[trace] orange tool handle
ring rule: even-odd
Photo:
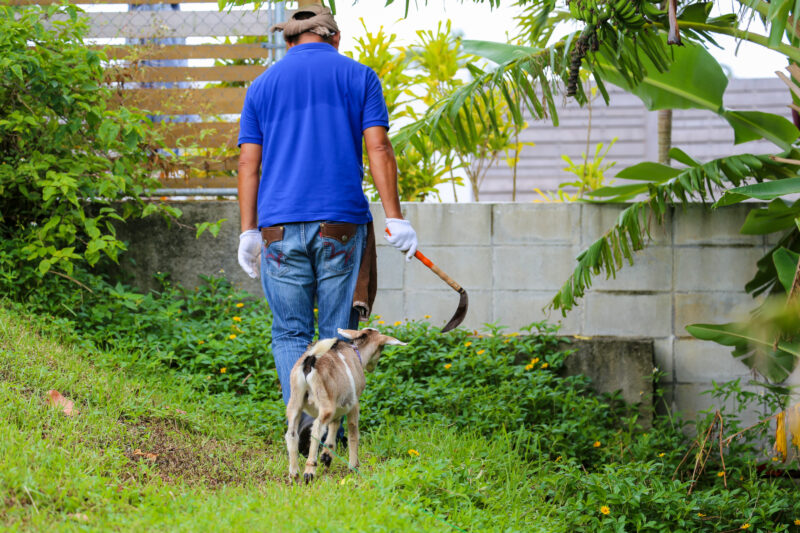
[[[414,256],[426,266],[430,269],[455,290],[459,292],[463,290],[460,285],[451,278],[428,258],[417,249]],[[387,235],[392,236],[388,228],[387,227],[385,231]]]

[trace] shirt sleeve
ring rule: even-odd
[[[244,143],[251,143],[263,145],[263,136],[254,104],[252,95],[249,89],[246,94],[243,108],[241,113],[238,143],[239,147]]]
[[[371,68],[367,68],[367,75],[364,111],[362,117],[362,131],[374,126],[382,126],[389,130],[389,122],[388,113],[380,81],[376,73]]]

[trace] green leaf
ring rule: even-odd
[[[749,198],[761,200],[770,201],[785,195],[791,194],[800,193],[800,177],[758,183],[734,188],[727,190],[714,207],[729,205]],[[731,199],[726,200],[726,196],[731,196]]]
[[[785,150],[789,150],[800,134],[794,124],[784,117],[778,115],[756,111],[726,111],[721,114],[734,129],[735,137],[735,144],[740,144],[746,142],[763,138],[768,140]]]
[[[21,81],[24,82],[25,80],[22,70],[21,66],[16,64],[10,66],[10,69],[15,76]]]
[[[616,174],[617,178],[634,180],[658,182],[663,182],[673,178],[682,172],[682,170],[658,163],[652,162],[643,162],[627,168]]]
[[[646,184],[628,184],[630,185],[610,186],[600,187],[600,188],[586,192],[586,194],[595,197],[632,197],[648,191],[648,188]]]
[[[800,254],[782,247],[773,253],[773,261],[775,265],[778,277],[786,292],[790,294],[792,285],[793,285],[798,263],[800,260]]]
[[[706,22],[713,6],[713,2],[704,2],[687,5],[681,12],[678,20],[683,21],[698,22],[702,23]]]
[[[776,199],[765,209],[755,209],[749,212],[740,232],[747,235],[759,235],[772,233],[790,228],[795,225],[795,220],[800,214],[800,206],[787,206],[781,199]]]
[[[783,341],[777,343],[778,349],[773,349],[774,339],[762,337],[750,331],[747,324],[733,323],[726,324],[697,324],[686,326],[687,331],[696,338],[703,340],[707,340],[735,348],[734,353],[744,363],[775,382],[783,381],[793,369],[796,361],[800,356],[800,348],[797,344]]]
[[[120,130],[120,125],[110,120],[104,120],[101,125],[97,132],[98,138],[106,144],[107,144],[114,140],[118,134]]]
[[[672,147],[669,151],[670,158],[674,159],[679,162],[690,167],[695,167],[700,166],[698,162],[692,158],[681,149],[676,147]]]
[[[38,270],[40,274],[42,276],[47,273],[50,269],[52,265],[52,261],[49,259],[44,259],[42,260],[41,260],[38,266]]]
[[[526,46],[514,45],[505,43],[479,40],[463,40],[462,45],[465,52],[488,59],[498,64],[503,64],[510,61],[524,57],[540,52],[541,49]]]
[[[595,58],[602,70],[604,79],[640,97],[649,111],[664,109],[704,109],[720,113],[723,107],[722,97],[727,86],[728,80],[719,64],[710,53],[698,44],[688,44],[682,47],[671,47],[674,57],[674,61],[667,71],[662,72],[646,57],[640,57],[642,67],[647,71],[641,82],[635,85],[628,83],[619,73],[610,60],[617,51],[605,47],[601,48],[602,54],[596,54]]]

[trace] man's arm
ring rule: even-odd
[[[259,176],[262,154],[262,146],[257,144],[242,143],[238,165],[238,191],[242,231],[257,229],[258,220],[257,213],[257,198],[259,182]]]
[[[406,259],[410,260],[415,254],[417,246],[417,238],[416,233],[410,223],[403,219],[399,199],[397,181],[397,165],[393,149],[385,128],[381,126],[374,126],[364,130],[365,145],[374,182],[380,196],[386,218],[386,225],[387,233],[385,237],[388,242],[406,254]]]
[[[397,166],[394,152],[386,129],[381,126],[375,126],[365,129],[363,133],[371,173],[382,203],[386,218],[403,219],[399,199],[397,183]]]

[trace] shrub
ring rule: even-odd
[[[0,274],[6,284],[12,275],[30,289],[48,272],[71,277],[75,264],[95,265],[103,256],[115,260],[125,245],[117,239],[112,222],[133,216],[143,216],[159,211],[178,216],[179,212],[172,208],[145,203],[142,194],[158,183],[150,178],[148,160],[154,139],[145,116],[130,109],[114,105],[113,90],[103,82],[103,54],[84,45],[85,24],[79,20],[75,6],[18,7],[0,7],[0,241],[4,242],[0,256]],[[54,14],[67,15],[64,20],[52,20]]]

